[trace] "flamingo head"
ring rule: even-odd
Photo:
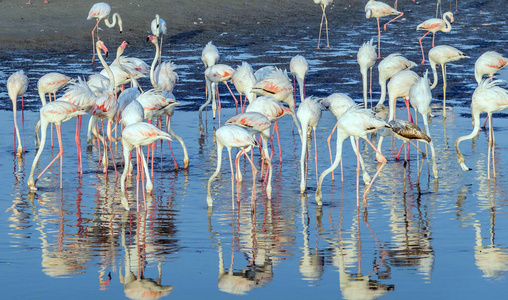
[[[126,47],[129,43],[127,41],[123,41],[121,45],[119,46],[123,49],[127,48]]]
[[[150,35],[147,37],[147,41],[151,41],[152,43],[157,44],[157,37],[152,35]]]
[[[102,50],[105,54],[106,58],[108,55],[108,50],[104,43],[100,40],[98,40],[96,45],[97,45],[98,50],[99,49],[103,49]]]

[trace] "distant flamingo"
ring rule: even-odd
[[[305,76],[309,69],[308,64],[306,60],[303,56],[299,55],[296,55],[291,59],[290,64],[290,72],[292,73],[293,77],[298,83],[300,95],[300,101],[302,102],[305,98]],[[296,90],[296,86],[295,85],[294,90]]]
[[[123,154],[125,162],[125,166],[121,178],[121,188],[122,192],[125,192],[125,182],[127,174],[129,170],[130,162],[130,153],[134,147],[136,150],[138,167],[140,162],[139,156],[141,157],[141,161],[143,165],[145,176],[147,181],[145,187],[148,194],[153,190],[153,186],[146,161],[141,146],[150,145],[160,139],[164,139],[170,141],[171,139],[170,135],[154,126],[154,125],[143,122],[139,122],[128,125],[122,130],[122,138]],[[138,171],[137,181],[139,186],[139,173]]]
[[[426,71],[423,77],[419,78],[411,87],[409,93],[409,97],[411,106],[415,109],[415,116],[416,120],[418,111],[422,116],[424,124],[426,134],[431,140],[431,136],[428,124],[428,118],[431,113],[430,107],[430,103],[432,99],[432,95],[428,80],[428,71]],[[435,178],[438,178],[438,173],[436,161],[435,152],[434,146],[432,140],[427,141],[431,149],[433,164],[433,173]]]
[[[155,17],[151,24],[151,29],[152,35],[156,36],[158,39],[160,36],[159,56],[159,65],[161,62],[163,36],[167,34],[167,27],[166,22],[162,19],[160,17],[157,13]]]
[[[473,93],[471,107],[471,111],[474,127],[473,131],[468,135],[459,137],[455,143],[455,148],[457,155],[457,160],[464,171],[472,170],[466,166],[464,157],[459,149],[459,143],[465,140],[474,138],[478,133],[480,129],[480,113],[486,112],[488,116],[489,124],[488,158],[488,174],[487,178],[490,179],[490,165],[491,157],[492,155],[493,173],[493,177],[496,178],[494,152],[495,139],[492,124],[492,113],[500,111],[508,108],[508,91],[498,86],[501,81],[497,80],[491,82],[487,79],[483,79]]]
[[[222,159],[222,153],[223,147],[226,147],[228,151],[231,170],[231,181],[234,182],[234,170],[231,155],[231,147],[237,147],[242,149],[237,155],[238,158],[244,153],[251,164],[253,175],[253,181],[255,180],[257,171],[251,159],[247,154],[252,149],[250,148],[259,146],[254,137],[244,128],[234,125],[225,125],[216,130],[217,156],[217,167],[215,171],[208,180],[207,191],[207,206],[213,206],[213,200],[211,194],[211,184],[218,174],[220,172]]]
[[[216,47],[211,41],[207,43],[202,51],[202,55],[201,58],[205,66],[205,68],[211,67],[211,66],[216,64],[218,61],[220,57],[217,47]]]
[[[298,109],[297,114],[298,119],[301,124],[303,133],[303,137],[301,140],[301,151],[300,166],[301,170],[300,193],[304,193],[306,189],[307,174],[306,169],[306,163],[308,155],[307,150],[307,142],[310,129],[312,129],[314,133],[315,162],[316,168],[316,178],[317,180],[318,172],[317,160],[318,158],[317,149],[317,145],[316,128],[318,125],[322,115],[321,106],[319,103],[317,98],[309,97],[303,100]]]
[[[480,56],[476,61],[474,71],[476,80],[479,85],[482,80],[483,75],[488,75],[492,82],[493,78],[493,75],[497,73],[501,69],[505,67],[508,63],[508,58],[503,57],[500,53],[493,51],[487,51]]]
[[[46,104],[45,94],[49,94],[49,101],[56,100],[56,92],[70,83],[75,82],[75,80],[61,73],[57,72],[51,72],[44,75],[38,80],[37,86],[38,92],[43,106]],[[51,94],[53,94],[53,99],[51,99]]]
[[[253,70],[250,64],[244,61],[240,67],[239,65],[231,77],[231,81],[240,95],[240,99],[241,113],[245,112],[245,108],[247,104],[247,99],[250,103],[256,99],[256,94],[251,91],[252,87],[257,83],[257,81],[254,75]],[[244,100],[242,100],[242,94],[246,95]]]
[[[30,0],[25,4],[30,5],[31,5],[31,0]],[[43,3],[47,4],[48,2],[49,1],[45,0]]]
[[[386,96],[386,81],[391,78],[399,71],[407,69],[410,69],[418,65],[398,53],[392,53],[386,57],[378,64],[379,82],[381,89],[381,93],[379,103],[375,106],[380,107],[384,103]]]
[[[380,52],[381,45],[380,47],[380,41],[381,33],[380,29],[379,18],[391,15],[396,15],[398,16],[384,24],[384,31],[386,31],[386,26],[390,23],[399,18],[403,16],[403,12],[398,11],[387,4],[382,2],[373,0],[369,0],[365,7],[366,17],[367,19],[372,17],[377,19],[378,31],[378,59],[382,58],[381,57]]]
[[[365,42],[360,48],[357,54],[357,61],[360,66],[360,70],[362,75],[364,107],[366,108],[368,107],[367,92],[367,72],[369,68],[371,72],[370,81],[370,93],[372,97],[372,68],[377,60],[376,53],[376,49],[373,43],[373,38],[369,42]],[[372,102],[371,105],[372,108]]]
[[[435,32],[441,31],[446,33],[451,31],[451,25],[454,21],[453,13],[448,12],[443,15],[442,19],[436,18],[429,19],[423,22],[417,26],[417,30],[422,30],[427,31],[419,40],[421,48],[422,54],[422,60],[421,65],[423,65],[425,61],[424,52],[422,43],[422,39],[429,33],[432,32],[433,34],[432,47],[435,47]]]
[[[271,185],[272,175],[272,166],[269,153],[268,155],[268,141],[270,138],[270,130],[271,122],[268,117],[258,112],[246,112],[230,118],[226,123],[228,125],[234,125],[242,127],[248,130],[252,135],[259,134],[261,135],[263,146],[262,152],[262,157],[268,165],[268,179],[266,185],[266,191],[268,199],[271,199],[271,193],[272,189]],[[237,173],[241,174],[239,168]]]
[[[17,118],[16,114],[17,110],[17,97],[21,95],[22,103],[22,121],[24,125],[23,102],[23,96],[28,88],[29,80],[22,70],[21,70],[14,73],[8,78],[7,83],[7,87],[9,98],[11,99],[13,108],[13,113],[14,125],[18,143],[16,154],[17,156],[21,156],[24,151],[24,142],[21,141],[19,130],[17,124]]]
[[[317,49],[320,49],[320,42],[323,20],[325,21],[326,34],[327,38],[327,46],[328,50],[330,48],[329,44],[328,31],[328,23],[325,11],[327,6],[333,4],[333,0],[313,0],[315,4],[319,4],[321,6],[322,12],[322,17],[320,25],[319,35],[318,40],[318,44]]]
[[[359,138],[363,138],[377,151],[374,145],[370,141],[367,136],[368,134],[384,128],[389,128],[389,125],[384,121],[375,117],[373,112],[370,110],[362,109],[358,105],[351,107],[338,119],[337,126],[337,145],[336,156],[333,165],[327,169],[320,175],[315,196],[318,205],[322,205],[322,184],[325,177],[337,167],[342,157],[342,145],[344,140],[350,136],[354,136],[356,140],[357,155],[359,152]],[[386,163],[386,159],[378,151],[378,155],[382,158],[382,165],[378,169],[364,193],[363,198],[365,206],[366,204],[366,196],[378,175]],[[357,156],[357,206],[359,206],[359,173],[360,169],[359,165],[359,156]]]
[[[60,189],[63,188],[62,176],[63,158],[63,148],[61,132],[61,123],[69,120],[75,116],[82,115],[86,113],[84,109],[71,103],[63,101],[55,101],[48,103],[40,109],[41,132],[41,143],[36,155],[32,164],[30,175],[27,182],[29,188],[33,191],[37,190],[35,184],[47,169],[60,157]],[[59,153],[38,176],[35,180],[33,178],[34,172],[45,146],[47,127],[49,123],[54,123],[57,131],[59,144]]]
[[[450,62],[456,61],[465,58],[469,58],[463,52],[453,47],[445,45],[441,45],[435,47],[430,50],[428,55],[434,77],[431,89],[434,89],[437,85],[438,80],[436,68],[436,64],[440,64],[442,68],[443,84],[443,117],[446,118],[446,86],[447,88],[446,79],[446,64]]]
[[[99,22],[104,18],[105,23],[109,28],[113,28],[116,24],[118,22],[119,29],[122,34],[122,19],[118,13],[114,13],[112,17],[112,24],[109,20],[110,11],[111,13],[111,8],[108,4],[103,2],[99,2],[94,4],[90,10],[88,14],[87,21],[94,18],[98,21],[92,31],[92,37],[93,53],[92,64],[95,60],[95,43],[94,32],[97,31],[97,39],[99,40],[98,32],[99,30]]]

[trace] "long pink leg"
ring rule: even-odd
[[[381,34],[380,27],[379,18],[377,18],[378,32],[378,59],[380,59],[381,58],[380,53],[380,48],[381,48],[380,44],[380,40]]]
[[[370,183],[364,193],[363,198],[364,205],[367,205],[366,196],[369,192],[375,180],[387,162],[386,158],[382,155],[372,143],[369,139],[365,139],[377,153],[381,158],[382,159],[382,163],[373,177]]]
[[[98,25],[100,21],[100,19],[98,19],[96,24],[92,31],[92,47],[93,51],[92,64],[94,63],[95,59],[95,40],[94,33],[96,30],[97,28],[97,37],[98,35]]]
[[[357,150],[356,154],[357,158],[357,169],[356,167],[357,175],[356,179],[357,187],[357,206],[359,206],[359,182],[360,166],[360,162],[359,157],[360,159],[359,144],[359,138],[356,138],[356,146]]]
[[[58,154],[48,165],[39,175],[35,180],[34,183],[38,183],[37,182],[41,177],[48,169],[63,153],[63,149],[61,143],[60,145],[60,149]],[[56,125],[57,131],[58,133],[60,130],[60,126],[58,125]],[[61,140],[61,138],[59,134],[59,143]],[[62,189],[62,186],[61,187]]]
[[[435,32],[433,32],[433,38],[432,43],[432,47],[435,47],[434,40],[435,42]]]
[[[22,151],[24,154],[25,150],[24,133],[24,105],[23,96],[21,96],[22,102],[22,135],[23,139],[22,144],[23,142],[22,147]]]
[[[79,121],[81,116],[77,116],[76,121],[76,129],[75,138],[77,151],[78,165],[78,174],[81,175],[82,175],[82,165],[80,153],[80,146],[79,127],[80,122]]]
[[[399,18],[403,16],[404,14],[403,12],[399,12],[401,13],[396,17],[392,19],[386,23],[384,25],[384,30],[386,33],[386,26],[390,23]]]
[[[424,65],[425,60],[424,49],[423,51],[422,39],[431,31],[426,31],[428,32],[424,34],[419,40],[419,41],[421,48],[422,56],[422,60],[421,65]]]
[[[280,143],[279,128],[276,120],[275,124],[277,136],[277,139],[279,147],[280,161],[280,163],[282,163],[282,159],[281,148]]]
[[[231,89],[230,88],[227,82],[226,81],[224,82],[230,92],[234,99],[235,100],[236,114],[238,114],[238,101],[235,96]]]
[[[318,159],[317,146],[317,142],[316,131],[315,127],[313,128],[314,134],[315,152],[315,162],[316,172],[316,176],[317,186],[319,183],[318,164]]]

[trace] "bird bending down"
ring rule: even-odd
[[[482,80],[483,75],[489,75],[491,82],[493,79],[493,75],[497,73],[501,69],[505,67],[508,63],[508,58],[503,57],[500,53],[493,51],[489,51],[484,53],[476,60],[475,65],[474,71],[476,80],[479,85]]]
[[[92,64],[95,60],[95,43],[96,45],[94,34],[95,30],[97,33],[97,40],[100,40],[98,33],[99,29],[99,23],[103,18],[107,27],[112,28],[118,23],[119,28],[121,34],[123,29],[122,26],[122,19],[118,13],[114,13],[112,17],[112,21],[110,24],[109,17],[111,11],[111,7],[108,4],[103,2],[99,2],[94,4],[90,10],[88,14],[87,20],[95,18],[97,21],[95,26],[92,31],[92,39],[93,51]]]
[[[384,102],[386,97],[386,81],[394,76],[398,72],[406,69],[410,69],[418,65],[417,64],[409,60],[400,54],[398,53],[392,53],[383,59],[378,65],[379,83],[381,87],[381,93],[379,101],[377,107],[381,106]]]
[[[312,129],[314,133],[315,162],[316,166],[316,180],[318,176],[317,156],[317,145],[316,128],[322,115],[321,106],[317,98],[309,97],[305,99],[300,105],[297,112],[297,117],[301,124],[303,133],[302,143],[300,164],[301,170],[301,174],[300,191],[303,195],[306,189],[307,174],[306,169],[306,164],[308,155],[307,150],[307,144],[309,132]]]
[[[433,73],[433,82],[431,88],[432,90],[437,86],[438,78],[436,68],[437,64],[441,65],[442,69],[443,83],[443,117],[446,118],[446,90],[447,86],[446,75],[446,64],[450,62],[456,61],[465,58],[469,58],[463,52],[453,47],[445,45],[440,45],[431,49],[428,54],[429,60]]]
[[[239,126],[248,130],[253,136],[256,134],[260,134],[262,141],[262,155],[263,161],[266,161],[268,168],[268,179],[264,181],[267,182],[266,187],[267,197],[271,200],[271,193],[272,189],[271,185],[272,173],[272,166],[269,153],[268,155],[268,141],[270,138],[270,130],[271,122],[266,116],[261,113],[257,112],[246,112],[230,118],[226,123],[226,125],[234,125]],[[239,168],[237,172],[241,175]],[[261,176],[263,179],[263,174]]]
[[[37,87],[40,98],[43,106],[46,102],[45,94],[49,94],[49,101],[56,100],[56,92],[67,85],[67,84],[75,82],[75,80],[65,75],[58,72],[51,72],[44,75],[38,80]],[[51,98],[51,94],[53,94],[53,99]]]
[[[430,132],[428,124],[428,118],[431,112],[430,107],[430,103],[432,99],[432,95],[428,80],[428,71],[426,71],[423,77],[419,78],[411,87],[409,93],[410,104],[414,108],[415,112],[415,118],[417,121],[417,113],[419,112],[422,116],[424,124],[425,132],[429,139],[428,143],[431,149],[433,164],[433,173],[435,178],[438,178],[438,174],[434,146],[432,141]]]
[[[222,153],[223,147],[226,147],[228,151],[231,171],[231,179],[232,185],[234,180],[234,170],[231,155],[231,147],[237,147],[242,149],[237,155],[237,160],[244,153],[251,164],[253,175],[253,183],[255,180],[257,170],[249,156],[246,154],[254,147],[260,146],[259,145],[253,136],[244,128],[234,125],[224,125],[216,131],[217,153],[217,167],[215,171],[208,180],[207,191],[207,206],[213,206],[213,200],[211,194],[211,184],[221,170]]]
[[[356,105],[349,108],[337,121],[337,147],[336,156],[333,165],[327,169],[320,175],[316,192],[316,200],[318,205],[322,205],[322,193],[321,188],[324,178],[338,166],[342,156],[342,144],[345,139],[350,136],[355,136],[356,142],[357,154],[359,153],[359,139],[360,137],[364,139],[371,145],[373,149],[377,151],[375,147],[368,138],[367,135],[383,128],[389,128],[389,125],[384,121],[375,117],[373,112],[371,110],[363,109]],[[386,160],[379,151],[378,155],[383,158],[381,166],[377,171],[372,179],[363,196],[364,203],[366,206],[366,196],[378,175],[386,163]],[[359,170],[360,172],[359,156],[357,155],[357,206],[359,206]]]
[[[121,178],[121,188],[122,192],[125,192],[125,182],[130,163],[130,153],[135,147],[138,160],[136,161],[139,167],[139,156],[141,160],[147,181],[145,186],[146,190],[146,193],[150,194],[153,190],[153,186],[146,161],[141,146],[149,145],[161,139],[171,141],[171,138],[169,134],[159,129],[154,125],[143,122],[138,122],[126,126],[122,132],[122,142],[125,165]],[[138,171],[137,178],[138,183],[137,187],[139,184],[140,171]]]
[[[494,178],[496,177],[495,167],[494,150],[495,139],[492,124],[492,113],[500,111],[508,108],[508,91],[498,86],[503,81],[496,80],[491,82],[487,79],[483,79],[473,93],[471,107],[471,111],[474,127],[473,131],[468,135],[459,137],[455,143],[455,148],[457,155],[457,160],[464,171],[472,170],[466,166],[464,157],[459,149],[459,143],[465,140],[474,138],[478,133],[480,129],[480,113],[486,112],[488,114],[489,124],[488,158],[488,179],[490,179],[490,168],[491,154],[493,167],[492,173]]]
[[[367,72],[369,68],[371,72],[370,81],[370,93],[372,98],[372,68],[377,58],[376,55],[376,49],[373,43],[373,38],[369,42],[365,42],[360,48],[357,54],[357,61],[360,66],[360,70],[362,77],[363,89],[363,93],[364,107],[366,108],[368,107],[367,94]],[[372,102],[371,105],[372,108]]]
[[[376,18],[378,27],[378,59],[381,59],[380,50],[381,46],[380,45],[381,30],[380,29],[379,18],[391,15],[397,15],[397,16],[384,24],[384,31],[386,31],[386,26],[390,23],[399,18],[403,16],[403,12],[400,12],[387,4],[383,2],[373,0],[369,0],[365,7],[366,18]]]
[[[69,120],[75,116],[82,115],[86,113],[84,109],[71,103],[64,101],[54,101],[49,103],[48,103],[40,109],[41,133],[41,143],[33,161],[29,178],[27,182],[28,187],[33,191],[37,190],[35,185],[39,179],[48,168],[60,157],[60,189],[63,189],[62,176],[63,150],[61,131],[61,123]],[[35,168],[44,149],[46,138],[47,127],[49,123],[54,123],[57,131],[59,144],[59,152],[57,155],[39,175],[35,180],[33,179]]]
[[[422,39],[429,33],[432,32],[433,34],[432,47],[436,46],[434,42],[435,40],[435,32],[441,31],[446,33],[451,31],[451,25],[454,21],[453,13],[448,12],[443,15],[442,19],[436,18],[429,19],[423,22],[417,26],[416,30],[422,30],[427,31],[419,40],[421,48],[422,54],[422,60],[421,65],[423,65],[425,61],[424,52],[422,43]]]
[[[327,49],[331,48],[330,47],[329,45],[328,28],[328,23],[325,11],[327,6],[328,6],[333,4],[333,0],[313,0],[315,4],[319,4],[321,6],[322,12],[322,17],[320,25],[319,35],[318,38],[318,44],[317,49],[320,49],[320,44],[321,34],[322,30],[323,20],[325,21],[326,34],[327,40]]]
[[[300,99],[302,103],[305,98],[305,76],[309,69],[308,64],[306,60],[303,56],[299,55],[296,55],[291,59],[290,64],[290,72],[292,73],[294,80],[296,79],[297,82],[299,87]],[[294,83],[294,90],[296,90],[296,84]]]
[[[15,133],[17,137],[18,147],[17,145],[16,155],[21,156],[24,151],[24,133],[23,136],[23,143],[21,139],[17,123],[17,114],[16,116],[17,108],[17,97],[21,95],[22,103],[22,121],[24,125],[24,121],[23,106],[24,108],[23,100],[23,96],[28,88],[29,80],[22,70],[16,72],[9,77],[7,81],[7,87],[9,98],[11,99],[13,108],[13,117],[14,121]]]
[[[241,113],[245,112],[246,104],[247,106],[247,99],[250,103],[256,99],[256,94],[250,91],[257,82],[257,81],[254,75],[253,70],[250,64],[244,61],[241,66],[238,66],[231,77],[231,81],[240,95],[240,99]],[[244,98],[242,101],[242,94],[246,96]]]
[[[216,64],[220,57],[217,47],[210,41],[205,46],[202,51],[202,54],[201,59],[205,66],[205,68],[211,67],[211,66]]]

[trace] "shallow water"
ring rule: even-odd
[[[292,120],[288,116],[280,120],[282,163],[275,146],[272,200],[267,198],[259,178],[252,184],[250,165],[242,160],[243,183],[232,186],[226,150],[223,154],[221,175],[212,184],[213,210],[206,207],[206,185],[217,164],[213,133],[218,127],[218,120],[213,120],[210,111],[206,114],[206,136],[202,138],[197,129],[198,119],[197,108],[204,100],[203,66],[199,58],[203,45],[171,43],[166,56],[179,66],[180,81],[174,94],[181,103],[172,120],[173,130],[185,140],[189,153],[191,166],[184,171],[181,146],[175,141],[172,148],[180,168],[176,169],[165,144],[154,160],[154,192],[147,200],[147,210],[136,211],[136,170],[128,185],[129,212],[122,207],[118,180],[111,164],[106,175],[98,164],[99,153],[96,147],[88,148],[83,140],[84,176],[78,178],[73,120],[62,124],[64,155],[63,190],[59,189],[59,168],[56,163],[39,181],[37,193],[29,193],[26,183],[34,155],[33,134],[40,104],[35,88],[37,79],[48,71],[58,71],[73,76],[93,74],[88,57],[73,54],[66,56],[48,53],[52,62],[23,53],[17,54],[0,66],[2,81],[15,70],[23,68],[32,81],[26,96],[24,160],[15,158],[12,140],[12,115],[6,91],[0,93],[6,110],[0,112],[2,125],[9,129],[0,132],[5,142],[0,144],[0,179],[5,185],[0,194],[3,200],[0,236],[1,278],[5,297],[15,299],[67,299],[71,297],[102,299],[171,297],[177,299],[226,299],[240,293],[249,298],[273,298],[374,299],[382,296],[386,299],[499,298],[504,292],[508,267],[507,164],[502,154],[508,149],[502,112],[494,116],[496,173],[496,180],[487,179],[487,131],[482,131],[475,140],[462,142],[460,147],[472,172],[463,172],[456,160],[454,141],[472,130],[469,107],[471,96],[476,86],[473,74],[474,61],[484,51],[496,49],[507,36],[506,28],[496,27],[498,32],[487,34],[494,24],[504,24],[504,17],[491,10],[478,15],[474,1],[460,1],[452,33],[436,35],[436,44],[451,44],[472,57],[448,65],[447,104],[452,107],[444,120],[440,110],[435,108],[430,128],[436,148],[439,179],[435,181],[426,162],[411,148],[409,165],[394,159],[401,142],[385,140],[383,151],[388,160],[367,197],[368,206],[356,205],[356,158],[348,141],[344,146],[343,184],[339,170],[335,170],[335,182],[327,175],[323,185],[323,207],[318,206],[315,200],[316,178],[313,154],[309,155],[308,191],[302,198],[299,193],[300,143],[297,134],[292,133]],[[291,31],[278,37],[277,44],[255,36],[241,37],[238,47],[219,47],[222,62],[235,67],[246,59],[255,69],[269,64],[289,69],[289,61],[296,54],[305,55],[310,68],[306,84],[306,95],[325,96],[334,92],[344,92],[361,102],[361,79],[355,53],[362,43],[377,34],[375,20],[365,20],[362,6],[341,13],[336,5],[332,10],[336,15],[353,14],[359,18],[352,21],[356,31],[341,27],[331,35],[331,49],[315,51],[315,27]],[[418,63],[421,59],[417,40],[422,34],[413,29],[422,19],[416,14],[426,9],[429,18],[434,15],[434,5],[413,5],[411,1],[403,18],[382,34],[382,55],[398,51]],[[336,120],[329,112],[324,112],[317,131],[319,173],[330,165],[326,140]],[[221,96],[226,107],[221,114],[222,123],[235,114],[234,101],[222,85]],[[376,172],[375,156],[368,145],[361,143],[361,150],[371,176]],[[53,149],[47,144],[36,172],[36,176],[58,152],[56,138]],[[154,49],[147,47],[145,51],[126,53],[149,61]],[[442,79],[439,73],[439,85],[433,92],[436,104],[442,104]],[[121,146],[116,145],[115,154],[119,172],[123,172]],[[379,96],[377,75],[374,71],[374,102]],[[398,118],[406,119],[406,112],[399,102]],[[414,69],[420,74],[430,67],[427,63]],[[259,171],[259,151],[254,149],[254,158]],[[430,38],[425,38],[426,53],[430,46]],[[476,20],[475,26],[468,27],[466,21]]]

